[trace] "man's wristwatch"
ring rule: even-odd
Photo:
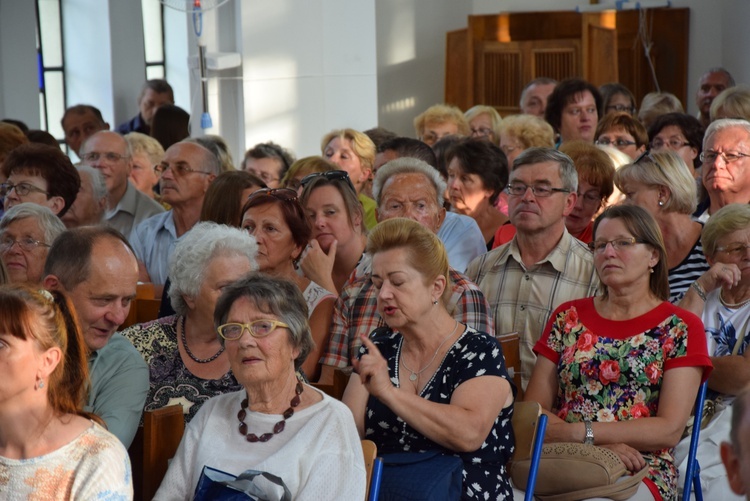
[[[593,429],[591,421],[586,420],[585,422],[584,420],[585,428],[585,437],[583,443],[589,445],[594,445],[594,436]]]

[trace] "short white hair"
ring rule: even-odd
[[[184,296],[191,297],[196,297],[205,278],[205,270],[212,259],[221,256],[244,256],[249,260],[252,270],[257,270],[256,256],[258,248],[256,240],[245,231],[232,227],[211,222],[200,222],[182,237],[175,247],[169,261],[169,275],[171,282],[169,293],[171,305],[177,314],[186,315],[188,308]]]
[[[711,123],[706,130],[703,142],[703,150],[707,150],[706,146],[713,135],[724,129],[735,127],[742,128],[750,137],[750,122],[743,119],[718,119]]]
[[[58,216],[55,215],[48,207],[29,202],[16,205],[9,209],[5,213],[0,221],[0,235],[2,235],[9,225],[13,222],[29,218],[36,220],[37,223],[44,234],[45,243],[51,245],[57,237],[67,229]]]
[[[372,192],[377,205],[380,206],[381,200],[382,188],[390,177],[400,174],[416,173],[424,175],[432,184],[436,191],[436,198],[438,207],[442,207],[444,202],[443,195],[447,187],[446,183],[438,171],[427,163],[422,160],[411,157],[400,157],[387,163],[378,170],[373,181]]]

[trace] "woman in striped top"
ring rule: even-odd
[[[645,209],[656,219],[664,238],[667,259],[670,294],[669,301],[675,304],[679,301],[693,282],[709,269],[700,241],[702,224],[690,218],[697,205],[696,185],[690,170],[682,158],[672,152],[651,153],[647,151],[631,164],[622,167],[615,173],[615,184],[625,196],[625,203],[637,205]]]

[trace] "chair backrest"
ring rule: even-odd
[[[524,394],[521,381],[520,336],[518,332],[512,332],[496,336],[496,338],[501,345],[506,365],[509,375],[513,379],[518,391],[516,399],[517,401],[522,399]]]
[[[174,457],[184,432],[184,412],[181,405],[173,405],[151,411],[145,411],[143,418],[143,428],[139,430],[130,449],[131,461],[133,468],[134,488],[136,488],[135,499],[151,500],[154,496],[166,473],[169,460]]]
[[[337,368],[333,370],[333,374],[330,383],[312,383],[311,385],[335,399],[341,400],[351,375],[351,368]]]
[[[377,446],[372,440],[361,440],[361,445],[363,451],[367,483],[367,491],[365,500],[369,499],[369,493],[372,477],[374,465],[377,457]]]
[[[135,324],[142,323],[157,319],[161,301],[161,297],[155,297],[155,289],[153,283],[138,283],[136,297],[131,303],[129,312],[124,323],[120,326],[120,330]]]

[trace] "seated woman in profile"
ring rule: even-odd
[[[379,453],[437,451],[459,457],[463,462],[463,499],[511,499],[512,493],[505,467],[515,447],[510,420],[513,409],[513,389],[508,377],[501,348],[495,338],[454,320],[445,307],[448,262],[444,247],[435,234],[417,222],[401,217],[381,222],[370,235],[367,251],[372,254],[372,282],[378,290],[378,312],[389,326],[384,331],[376,330],[372,340],[363,337],[363,344],[367,351],[355,365],[358,375],[351,378],[342,401],[351,409],[361,437],[375,441]]]
[[[254,239],[240,229],[209,222],[200,222],[184,235],[176,246],[170,260],[169,276],[172,282],[169,292],[172,305],[177,314],[129,327],[121,333],[131,341],[149,366],[150,389],[145,404],[145,410],[153,410],[178,402],[183,406],[185,421],[189,423],[203,403],[213,396],[239,390],[239,385],[230,369],[230,361],[215,333],[213,322],[214,307],[222,289],[232,282],[257,268],[255,257],[257,246]]]
[[[603,287],[602,295],[564,303],[554,312],[544,334],[533,350],[539,355],[526,392],[525,400],[539,402],[549,417],[545,442],[583,442],[611,449],[621,458],[628,470],[636,472],[649,465],[648,474],[633,499],[671,500],[676,498],[677,472],[672,451],[683,433],[701,382],[711,370],[702,323],[695,315],[668,302],[669,290],[664,245],[658,226],[648,212],[637,206],[615,206],[605,210],[595,221],[593,248],[595,266]]]
[[[74,500],[105,499],[132,499],[133,489],[128,455],[120,440],[100,426],[101,420],[82,411],[88,376],[86,348],[71,305],[62,293],[42,291],[21,285],[0,287],[0,362],[4,379],[0,387],[0,497],[15,499]]]
[[[364,498],[366,486],[363,454],[351,413],[344,405],[298,380],[295,373],[310,352],[312,341],[307,320],[307,307],[297,285],[258,272],[225,287],[216,305],[214,321],[234,374],[242,386],[242,390],[213,398],[204,405],[188,426],[163,482],[155,496],[156,500],[191,500],[204,465],[237,475],[248,469],[261,470],[281,477],[295,500],[359,500]]]

